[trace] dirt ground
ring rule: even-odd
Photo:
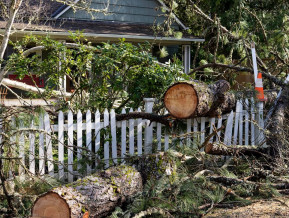
[[[223,218],[234,218],[253,217],[264,218],[287,217],[289,218],[289,197],[279,197],[269,200],[262,200],[252,203],[253,204],[247,206],[230,209],[215,209],[213,210],[204,217],[208,218],[214,218],[218,217]]]

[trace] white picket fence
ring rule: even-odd
[[[195,146],[205,141],[206,136],[212,132],[214,127],[219,128],[223,125],[226,127],[224,131],[218,132],[218,135],[212,138],[211,141],[218,141],[220,138],[225,144],[254,145],[259,144],[264,140],[263,125],[263,103],[258,103],[255,105],[254,99],[237,101],[236,111],[214,118],[200,117],[186,120],[186,129],[177,133],[172,134],[170,128],[166,127],[161,124],[141,119],[133,119],[121,121],[116,121],[116,115],[114,110],[109,111],[105,110],[102,117],[99,111],[93,112],[87,111],[85,115],[85,119],[80,111],[75,115],[70,111],[66,114],[60,111],[58,115],[58,119],[56,123],[52,123],[48,114],[40,115],[38,123],[34,122],[28,127],[21,125],[15,128],[19,131],[11,140],[18,144],[19,151],[18,152],[23,165],[19,167],[19,174],[23,174],[25,170],[23,166],[27,166],[31,174],[41,175],[48,174],[62,180],[66,180],[70,182],[82,176],[90,173],[94,171],[103,164],[105,168],[125,160],[125,158],[131,155],[140,155],[163,150],[167,150],[170,146],[178,144],[180,145]],[[145,112],[152,112],[153,103],[153,99],[146,99]],[[127,110],[123,109],[121,113],[127,113]],[[134,111],[130,108],[129,112]]]

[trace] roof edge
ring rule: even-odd
[[[189,44],[193,42],[203,42],[206,40],[202,38],[179,38],[155,36],[137,36],[133,35],[113,34],[105,34],[87,33],[83,33],[84,38],[85,37],[90,37],[96,39],[106,39],[110,40],[112,39],[117,40],[123,38],[133,41],[146,40],[152,42],[162,42],[166,43],[167,42],[181,44]],[[57,32],[37,31],[22,31],[21,33],[25,35],[29,34],[42,35],[61,36],[66,37],[71,33],[65,32]]]

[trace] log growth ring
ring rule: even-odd
[[[32,218],[70,218],[70,209],[68,205],[65,201],[65,200],[60,197],[57,193],[52,192],[48,192],[37,199],[32,209]]]
[[[180,83],[175,84],[169,88],[166,92],[164,96],[164,103],[169,112],[179,119],[183,119],[191,117],[194,113],[197,107],[198,103],[198,96],[196,91],[193,85],[185,82],[184,83],[180,82]]]

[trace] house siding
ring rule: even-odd
[[[164,13],[161,11],[160,4],[155,0],[109,0],[108,14],[98,13],[93,13],[94,20],[101,21],[111,21],[125,23],[129,23],[148,24],[150,25],[158,23],[163,23],[166,18]],[[91,20],[93,19],[91,15],[85,11],[76,10],[78,11],[73,11],[73,9],[70,9],[59,17],[61,18],[65,18],[81,20]],[[107,0],[92,0],[91,7],[97,9],[102,9],[106,8]],[[178,25],[173,25],[176,27]]]

